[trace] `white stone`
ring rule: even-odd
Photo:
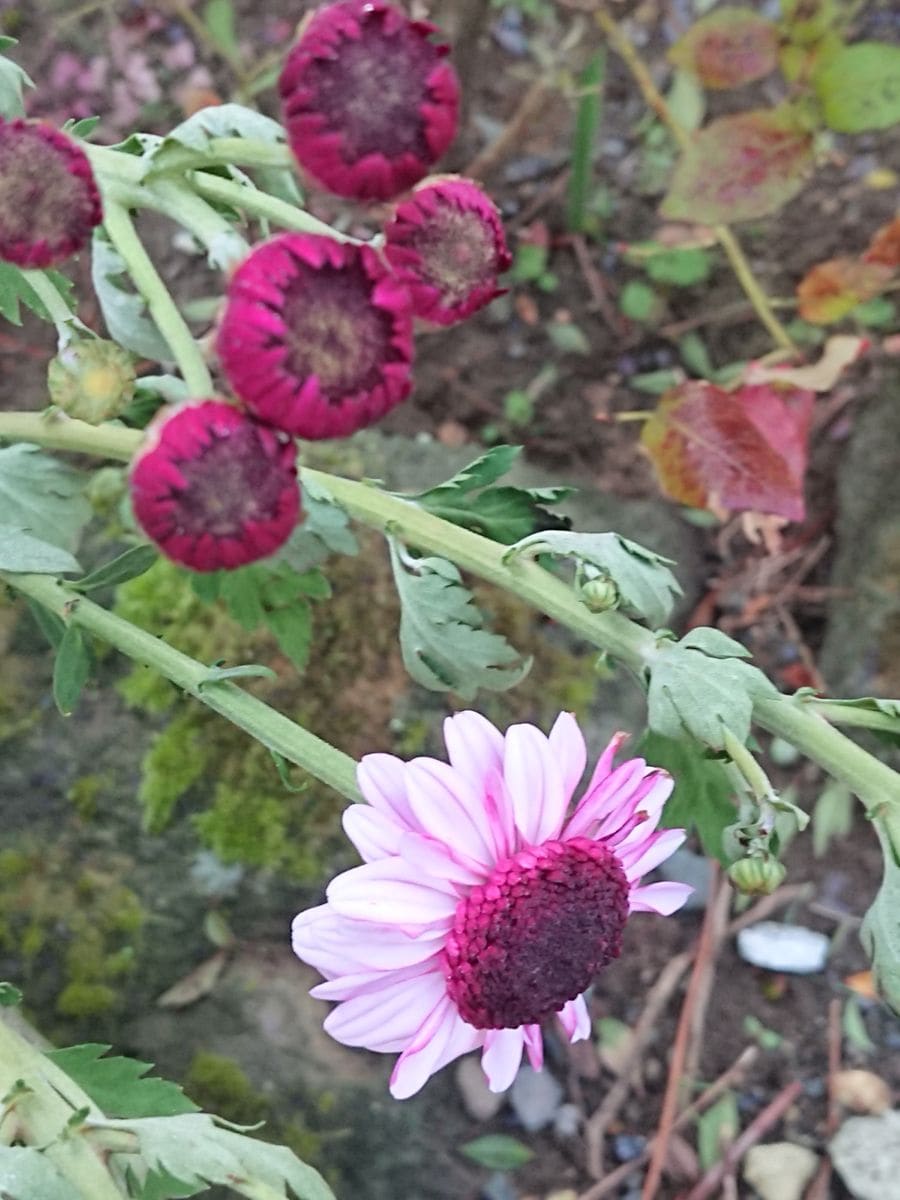
[[[742,1172],[744,1179],[755,1189],[761,1200],[802,1200],[805,1189],[818,1168],[819,1158],[811,1149],[789,1142],[779,1142],[753,1146],[747,1153],[743,1161]]]
[[[829,1148],[833,1164],[848,1189],[857,1200],[900,1200],[900,1112],[893,1111],[874,1116],[852,1117],[845,1121],[831,1142]]]
[[[824,969],[829,949],[829,940],[825,935],[800,926],[765,920],[740,931],[737,937],[737,949],[742,958],[753,965],[773,971],[800,974],[812,974]]]

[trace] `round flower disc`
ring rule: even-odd
[[[198,572],[237,568],[272,554],[288,539],[300,516],[300,497],[296,474],[296,448],[288,437],[259,424],[224,402],[206,400],[175,410],[151,426],[149,440],[135,460],[130,475],[131,498],[136,521],[167,557]]]
[[[467,179],[447,177],[423,182],[408,199],[398,205],[393,219],[385,231],[385,254],[400,280],[408,286],[415,316],[437,324],[449,325],[465,318],[501,294],[496,278],[512,264],[501,221],[492,200],[476,185]]]
[[[424,177],[452,142],[458,121],[459,87],[455,72],[446,59],[449,47],[433,39],[437,29],[426,21],[415,21],[382,0],[344,0],[317,11],[302,28],[300,38],[289,54],[279,82],[285,124],[293,152],[301,166],[324,187],[341,196],[365,200],[392,199]]]
[[[88,158],[74,140],[46,123],[18,118],[9,122],[0,117],[0,258],[26,268],[44,268],[61,263],[86,245],[93,229],[102,219],[101,201]]]
[[[408,294],[369,247],[338,242],[328,237],[286,233],[256,247],[232,276],[217,343],[221,364],[234,391],[256,418],[304,439],[343,437],[377,420],[407,396],[411,388],[412,326]]]

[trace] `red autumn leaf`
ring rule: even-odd
[[[801,521],[804,517],[803,484],[814,393],[809,391],[772,384],[746,385],[731,393],[704,381],[688,381],[664,395],[652,417],[644,424],[641,440],[655,466],[664,491],[676,501],[694,507],[710,507],[738,511],[755,510]]]
[[[845,256],[819,263],[808,271],[797,287],[798,313],[807,322],[823,325],[836,322],[856,308],[858,304],[879,294],[892,277],[892,268],[876,261],[872,262]]]
[[[900,267],[900,216],[897,216],[889,223],[881,228],[874,234],[869,246],[863,256],[864,262],[880,264],[895,269]]]
[[[694,74],[706,88],[723,89],[737,87],[764,77],[776,67],[778,56],[778,33],[774,24],[749,8],[725,6],[698,20],[684,37],[673,45],[668,56],[673,64]]]
[[[714,121],[695,135],[676,167],[669,191],[660,209],[666,218],[697,223],[719,224],[758,218],[776,211],[802,189],[813,160],[813,135],[795,125],[790,110],[755,110]]]

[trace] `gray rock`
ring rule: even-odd
[[[561,1105],[564,1093],[561,1085],[546,1068],[539,1072],[534,1071],[529,1065],[525,1064],[520,1068],[509,1094],[511,1106],[522,1125],[528,1132],[536,1132],[550,1125],[553,1121]]]
[[[852,1117],[845,1121],[831,1142],[829,1148],[833,1164],[848,1189],[857,1200],[900,1200],[900,1112],[892,1111],[876,1116]]]

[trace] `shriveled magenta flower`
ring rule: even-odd
[[[401,202],[385,232],[385,254],[398,277],[409,287],[414,315],[438,325],[448,325],[464,319],[502,293],[497,286],[497,277],[512,264],[498,210],[486,194],[473,182],[456,176],[424,181],[407,200]]]
[[[324,187],[339,195],[362,200],[383,200],[395,197],[425,176],[454,139],[458,119],[459,87],[455,71],[445,58],[450,48],[434,38],[437,28],[426,21],[414,21],[384,0],[342,0],[317,11],[301,29],[300,37],[288,56],[279,83],[286,129],[292,149],[301,166]]]
[[[656,830],[672,780],[638,758],[612,768],[613,757],[625,735],[616,735],[601,757],[583,796],[569,813],[570,801],[586,764],[585,742],[572,715],[561,713],[548,737],[531,725],[513,725],[504,736],[475,711],[449,717],[444,726],[450,764],[423,757],[407,763],[387,754],[368,755],[359,764],[358,781],[368,804],[351,806],[344,816],[344,828],[366,862],[338,876],[327,889],[327,904],[299,914],[293,924],[294,951],[327,978],[311,995],[339,1003],[326,1019],[324,1028],[341,1043],[399,1055],[390,1087],[396,1099],[411,1096],[443,1065],[477,1047],[491,1090],[502,1091],[513,1082],[524,1048],[534,1069],[542,1067],[541,1022],[555,1013],[571,1042],[588,1037],[591,1023],[582,994],[598,971],[619,955],[624,925],[630,912],[673,913],[692,890],[681,883],[640,884],[640,877],[668,857],[685,838],[684,830]]]
[[[150,427],[148,440],[134,461],[129,479],[135,520],[168,558],[200,572],[236,568],[270,555],[286,541],[300,517],[300,499],[296,473],[296,447],[287,436],[255,422],[230,405],[216,400],[201,400],[165,414]]]
[[[0,258],[26,268],[42,268],[59,264],[85,246],[93,229],[102,219],[101,199],[90,164],[84,152],[73,139],[46,123],[19,118],[9,121],[0,118]]]
[[[408,395],[411,388],[412,324],[408,295],[370,247],[344,243],[323,236],[287,233],[256,247],[232,276],[217,343],[222,366],[234,391],[259,420],[306,439],[343,437],[379,419]]]

